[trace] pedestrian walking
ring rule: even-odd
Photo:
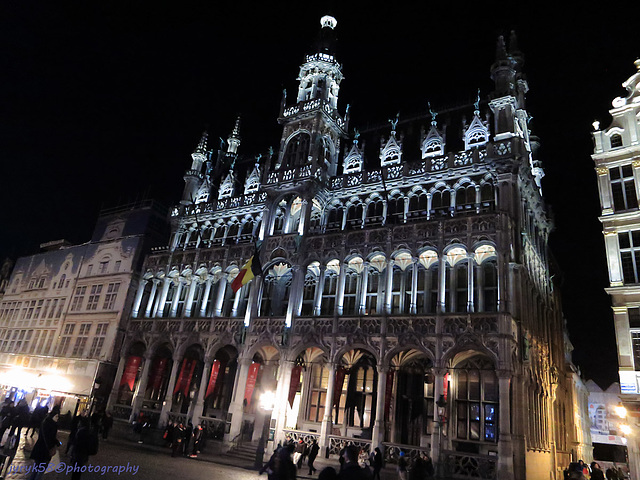
[[[9,433],[9,437],[15,436],[15,440],[18,445],[20,442],[20,438],[21,432],[24,427],[28,427],[31,414],[29,407],[25,399],[23,397],[18,403],[14,411],[11,423],[11,428]]]
[[[74,442],[76,433],[78,429],[82,416],[78,414],[72,418],[70,426],[70,432],[65,450],[65,454],[69,453],[70,449]]]
[[[89,421],[88,417],[82,417],[75,439],[70,462],[75,468],[71,476],[71,480],[80,480],[81,474],[80,467],[84,466],[88,461],[89,457],[98,453],[99,443],[98,431],[100,418],[96,417],[92,417],[95,421]]]
[[[304,441],[301,438],[297,444],[295,444],[295,448],[293,458],[293,462],[299,470],[301,468],[302,464],[302,457],[304,453],[305,447]]]
[[[359,457],[360,449],[355,445],[350,445],[345,450],[343,455],[344,457],[344,464],[342,470],[338,475],[338,479],[343,480],[368,480],[370,479],[368,470],[360,467],[359,462]]]
[[[314,462],[319,452],[319,446],[316,439],[314,438],[311,446],[309,449],[308,457],[309,475],[313,475],[315,473],[316,469],[314,466]]]
[[[103,440],[108,440],[108,436],[110,431],[113,426],[113,417],[110,411],[105,411],[105,413],[101,420],[102,434]]]
[[[383,459],[381,451],[379,447],[376,447],[372,455],[371,461],[371,465],[373,469],[373,480],[380,480],[380,472],[382,468],[383,464]]]
[[[5,399],[5,401],[0,409],[0,448],[3,448],[2,441],[6,430],[10,427],[14,409],[14,402],[11,400]]]
[[[591,465],[591,480],[605,480],[604,474],[601,469],[599,464],[597,462],[593,461],[590,465]]]
[[[408,464],[406,459],[405,454],[402,450],[401,452],[400,450],[399,455],[397,467],[398,476],[399,480],[407,480],[407,470]]]
[[[183,456],[188,456],[190,452],[193,447],[193,424],[189,421],[187,425],[184,432],[183,447]]]
[[[172,458],[182,453],[182,446],[184,439],[184,435],[185,431],[184,427],[182,423],[180,423],[173,429],[172,448]]]
[[[56,404],[41,425],[38,438],[29,457],[35,461],[33,471],[30,480],[37,480],[41,479],[48,465],[52,458],[56,453],[58,448],[61,444],[57,437],[60,408]]]

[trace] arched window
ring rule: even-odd
[[[475,295],[476,300],[474,305],[477,312],[493,312],[497,311],[498,291],[497,255],[494,247],[490,245],[482,245],[475,250],[475,263],[479,265],[476,268]]]
[[[482,184],[480,191],[481,199],[481,205],[483,210],[491,210],[495,207],[495,202],[494,189],[492,184],[487,182],[487,183]]]
[[[404,212],[405,200],[402,195],[399,194],[395,196],[390,198],[389,201],[387,215],[387,223],[394,223],[399,224],[404,222]]]
[[[445,216],[449,215],[450,211],[451,203],[451,195],[449,190],[437,190],[432,193],[431,213],[438,216]]]
[[[418,314],[435,314],[438,310],[438,273],[439,269],[438,254],[433,250],[426,250],[419,255],[418,259],[419,265],[417,287],[416,310]]]
[[[499,399],[498,382],[493,364],[485,357],[478,355],[456,365],[455,370],[457,379],[456,400],[456,407],[453,411],[455,416],[455,434],[457,439],[493,443],[498,442],[498,427]]]
[[[615,148],[622,147],[623,143],[621,135],[617,134],[613,134],[615,135],[612,135],[610,140],[611,144],[611,148]]]
[[[412,257],[408,252],[403,252],[396,255],[394,260],[392,286],[391,313],[409,313],[411,302],[412,280]]]
[[[378,225],[382,224],[383,218],[383,213],[384,205],[382,199],[378,198],[375,198],[368,204],[367,209],[366,222],[367,224]]]
[[[289,169],[304,165],[308,161],[310,142],[310,137],[308,133],[301,132],[290,139],[286,146],[285,153],[283,157],[282,167]]]
[[[427,212],[428,204],[428,199],[426,194],[423,190],[415,193],[409,197],[409,212],[408,216],[413,217],[426,216]]]
[[[343,210],[341,206],[333,205],[328,208],[327,213],[327,218],[326,231],[340,230],[342,228]]]
[[[447,263],[446,274],[446,283],[447,293],[445,297],[445,307],[447,312],[466,312],[468,301],[468,259],[466,251],[463,248],[458,247],[450,249],[446,256]]]
[[[307,271],[305,277],[302,300],[301,315],[304,316],[312,316],[314,312],[314,300],[319,278],[319,262],[313,262],[307,267]]]
[[[270,268],[264,278],[263,283],[263,289],[260,303],[259,310],[261,316],[284,316],[286,304],[289,300],[289,293],[292,277],[291,270],[291,266],[285,263],[279,263]]]
[[[343,311],[344,315],[357,315],[359,304],[358,299],[362,277],[361,275],[364,269],[364,264],[362,258],[358,257],[354,257],[348,262],[347,269],[345,273],[345,283],[343,303]]]
[[[387,267],[386,258],[382,255],[376,255],[369,261],[369,268],[367,272],[365,272],[368,276],[365,304],[365,312],[368,314],[382,313],[384,301],[385,285],[383,274]]]
[[[347,228],[358,228],[362,225],[362,221],[363,207],[362,203],[353,204],[348,207],[347,216]]]
[[[471,185],[465,187],[461,187],[456,190],[456,210],[469,210],[475,208],[476,198],[476,191],[475,186]]]
[[[240,229],[240,225],[239,222],[235,221],[229,225],[228,230],[226,237],[225,244],[229,244],[236,243],[238,235]]]
[[[336,297],[337,293],[337,287],[340,270],[340,264],[339,260],[335,259],[327,263],[325,274],[321,307],[321,315],[333,315],[335,310]]]
[[[287,205],[285,200],[282,200],[279,204],[274,213],[273,226],[273,235],[279,235],[284,233],[285,223],[285,213]]]

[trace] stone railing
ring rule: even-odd
[[[329,453],[332,455],[339,455],[341,450],[346,446],[350,445],[354,445],[358,447],[369,454],[371,451],[371,440],[366,439],[362,439],[347,437],[329,435]]]
[[[289,429],[283,429],[284,434],[287,441],[292,441],[297,443],[301,440],[308,445],[311,445],[314,439],[319,443],[320,433],[309,432]]]
[[[188,422],[188,415],[186,414],[172,412],[168,412],[167,414],[167,418],[168,422],[179,423],[181,423],[186,426]]]
[[[112,407],[112,414],[114,418],[128,421],[130,417],[132,410],[132,406],[122,405],[117,405],[117,404]]]
[[[498,456],[494,456],[448,451],[443,451],[442,454],[444,459],[445,475],[448,478],[494,480],[496,477]]]
[[[409,458],[413,458],[423,454],[430,454],[431,449],[431,445],[424,446],[406,445],[388,442],[383,442],[384,450],[384,456],[385,462],[397,463],[401,450]]]

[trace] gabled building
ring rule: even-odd
[[[336,18],[324,16],[317,45],[300,66],[296,95],[283,95],[278,119],[283,129],[278,149],[243,157],[239,122],[217,152],[210,152],[205,134],[193,154],[181,203],[171,210],[172,234],[169,246],[147,256],[111,399],[112,410],[123,420],[142,415],[163,425],[166,421],[205,423],[216,436],[231,444],[258,439],[270,417],[276,443],[284,438],[318,440],[322,451],[336,456],[347,441],[369,451],[380,445],[390,461],[405,453],[430,452],[444,475],[489,478],[562,478],[562,472],[581,443],[574,414],[576,379],[569,357],[559,298],[551,279],[548,237],[552,227],[541,192],[542,167],[537,155],[538,141],[530,135],[525,97],[529,87],[522,71],[523,59],[513,35],[508,48],[501,37],[490,73],[496,87],[486,99],[479,95],[475,104],[405,119],[397,116],[381,127],[351,133],[348,112],[338,102],[343,73],[335,51]],[[250,258],[255,265],[259,257],[263,274],[235,290],[231,285]],[[257,405],[265,392],[277,399],[268,414]]]
[[[640,60],[636,60],[635,65],[639,70],[623,83],[627,96],[613,99],[611,113],[612,121],[609,127],[601,130],[599,122],[594,122],[594,151],[592,155],[597,175],[602,213],[601,217],[609,272],[610,285],[606,290],[611,297],[617,343],[621,398],[630,413],[630,422],[635,430],[629,439],[629,461],[632,475],[636,476],[640,471],[640,456],[637,439],[640,414],[640,211],[638,207],[638,189],[640,178]]]
[[[165,233],[166,212],[150,202],[101,211],[90,242],[74,246],[63,240],[40,245],[45,252],[17,259],[0,306],[0,389],[3,398],[19,399],[26,398],[32,407],[39,403],[60,404],[63,412],[87,408],[91,400],[104,406],[114,378],[120,348],[129,318],[129,310],[137,285],[136,274],[139,270],[144,250]]]

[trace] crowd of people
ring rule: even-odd
[[[616,480],[627,480],[628,478],[623,469],[615,464],[611,465],[603,472],[601,465],[598,462],[594,461],[589,464],[585,463],[582,459],[577,462],[572,462],[564,472],[564,480],[584,480],[588,479],[593,480]]]
[[[196,458],[199,453],[204,449],[206,442],[207,434],[205,426],[199,424],[194,427],[192,423],[188,422],[186,426],[182,423],[169,422],[163,434],[165,446],[171,448],[171,457],[182,456],[192,458]]]
[[[289,441],[284,444],[279,444],[269,460],[260,470],[259,474],[268,473],[268,480],[292,480],[296,478],[297,472],[303,468],[305,464],[309,467],[308,475],[312,475],[317,471],[314,464],[319,452],[319,446],[314,438],[309,445],[301,439],[297,442]],[[343,445],[339,455],[339,468],[326,467],[318,475],[318,480],[352,480],[380,480],[380,473],[384,465],[383,455],[380,449],[376,448],[369,455],[355,444]],[[435,474],[432,459],[425,453],[413,456],[410,460],[406,457],[405,453],[401,451],[398,456],[397,471],[400,480],[431,480]]]

